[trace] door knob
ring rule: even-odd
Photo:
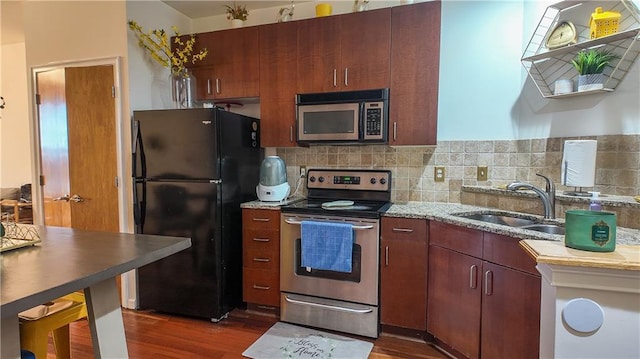
[[[64,201],[68,202],[70,199],[69,195],[67,194],[65,194],[65,195],[61,197],[57,197],[52,200],[54,201]]]
[[[85,199],[76,194],[74,194],[69,200],[77,203],[86,201],[85,200]]]

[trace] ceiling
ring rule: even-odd
[[[22,17],[24,0],[17,1],[0,1],[0,14],[3,15],[0,22],[2,23],[1,42],[3,45],[22,42],[24,41],[24,34],[22,26]],[[234,1],[226,0],[208,0],[204,1],[180,0],[167,1],[162,2],[193,19],[224,14],[226,13],[225,4],[232,4]],[[252,0],[254,1],[241,1],[249,11],[257,9],[275,7],[284,7],[290,5],[291,1]],[[296,1],[298,3],[310,1],[308,0]]]
[[[192,19],[218,15],[222,15],[226,13],[226,5],[234,3],[233,1],[225,0],[194,1],[190,0],[175,0],[171,1],[167,0],[163,0],[164,3]],[[253,1],[241,1],[239,4],[245,5],[249,11],[258,9],[276,7],[284,7],[290,5],[292,1],[285,1],[255,0]],[[308,2],[306,1],[297,1],[298,3],[303,2]]]

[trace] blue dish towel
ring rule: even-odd
[[[351,273],[352,267],[353,229],[350,224],[342,223],[307,221],[302,221],[301,226],[301,266],[316,269],[344,272]]]

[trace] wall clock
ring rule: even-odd
[[[558,24],[551,32],[545,44],[548,49],[553,49],[568,45],[577,43],[577,33],[575,27],[570,21],[565,21]]]

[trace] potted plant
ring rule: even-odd
[[[572,61],[573,66],[577,71],[579,75],[578,80],[578,91],[584,91],[602,89],[603,87],[605,77],[603,73],[604,69],[614,60],[618,58],[618,56],[610,51],[601,49],[589,49],[587,50],[580,51]]]
[[[232,26],[233,28],[242,27],[243,22],[247,20],[248,12],[245,5],[238,5],[234,2],[233,6],[225,5],[227,9],[227,18],[231,20]]]
[[[151,58],[161,65],[170,69],[171,76],[170,76],[173,104],[177,108],[184,108],[193,107],[195,99],[191,94],[195,94],[194,81],[187,67],[188,63],[195,63],[202,60],[207,56],[208,52],[207,48],[200,49],[197,53],[194,52],[196,40],[195,34],[181,36],[176,26],[172,26],[174,33],[173,39],[170,38],[168,33],[163,29],[155,29],[150,31],[146,31],[135,21],[129,20],[128,25],[135,35],[138,41],[139,46],[147,51]]]

